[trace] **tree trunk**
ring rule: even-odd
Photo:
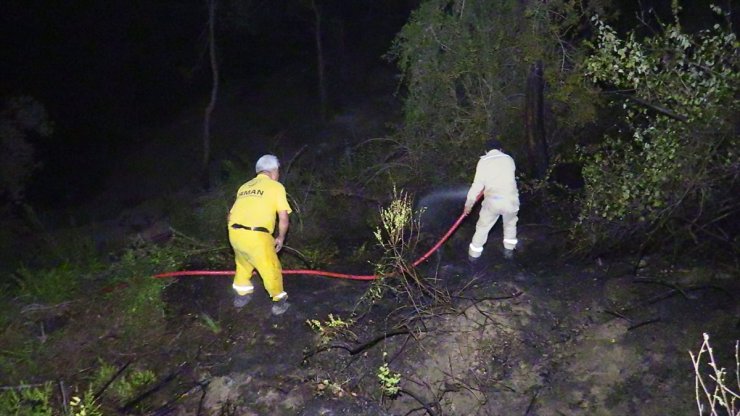
[[[542,178],[545,176],[549,162],[547,140],[546,140],[544,120],[544,92],[543,63],[539,60],[532,65],[527,80],[525,102],[525,134],[527,143],[529,171],[536,178]]]
[[[209,169],[211,146],[211,136],[210,132],[211,116],[216,104],[219,80],[218,73],[218,65],[216,60],[214,26],[215,28],[215,16],[216,0],[207,0],[209,13],[208,26],[208,43],[211,69],[212,71],[212,87],[210,96],[210,100],[205,110],[204,121],[203,142],[203,156],[201,170],[201,179],[204,187],[208,189],[210,185],[209,174]]]
[[[318,83],[320,98],[320,108],[322,121],[326,121],[328,101],[328,96],[325,83],[325,67],[321,34],[321,14],[315,0],[311,0],[311,6],[314,12],[315,22],[315,38],[317,58]]]

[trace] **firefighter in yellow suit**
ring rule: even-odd
[[[502,151],[501,143],[495,139],[491,139],[486,144],[487,153],[479,158],[477,165],[474,180],[468,192],[464,209],[465,215],[469,214],[479,194],[483,192],[483,199],[474,235],[470,244],[468,254],[470,260],[474,261],[481,256],[490,231],[500,217],[502,218],[504,255],[507,259],[513,258],[513,251],[517,244],[517,227],[519,204],[519,198],[515,174],[515,164],[513,159]]]
[[[234,306],[239,309],[251,301],[254,289],[251,280],[254,269],[258,272],[268,293],[273,300],[272,313],[278,316],[288,310],[287,294],[284,290],[281,265],[277,256],[283,245],[289,226],[289,215],[292,211],[287,201],[285,188],[279,181],[279,159],[272,155],[264,155],[256,163],[256,177],[242,185],[237,192],[235,201],[229,213],[228,222],[229,239],[235,253],[236,271],[233,283],[233,287],[237,293],[234,299]],[[277,215],[278,221],[277,237],[273,237]]]

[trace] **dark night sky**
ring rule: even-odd
[[[39,154],[45,163],[45,180],[85,188],[104,173],[105,161],[115,156],[137,128],[164,122],[182,110],[205,102],[210,86],[210,72],[206,52],[207,1],[167,0],[155,1],[111,0],[56,2],[33,0],[12,0],[4,3],[0,21],[0,35],[5,46],[1,48],[0,97],[31,95],[45,105],[55,125],[55,135],[44,143],[37,143]],[[313,14],[307,0],[219,0],[217,42],[223,85],[237,81],[258,85],[261,79],[289,67],[300,73],[315,73]],[[354,63],[354,72],[366,68],[360,63],[378,62],[418,1],[405,0],[317,0],[324,14],[323,26],[329,71],[337,70],[341,60]]]

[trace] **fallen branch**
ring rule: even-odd
[[[187,362],[183,362],[185,363],[180,364],[177,369],[173,371],[166,377],[161,381],[135,398],[131,400],[123,406],[118,409],[122,413],[126,413],[142,401],[154,393],[158,391],[167,384],[176,378],[182,371]]]
[[[170,413],[174,410],[171,407],[173,404],[184,397],[189,395],[199,388],[205,392],[205,386],[207,386],[210,379],[207,380],[202,382],[196,381],[192,382],[192,386],[183,392],[177,395],[158,408],[151,412],[151,416],[162,416]]]
[[[286,166],[284,170],[284,175],[287,177],[294,162],[306,149],[307,145],[304,144],[291,158],[285,166]]]
[[[683,115],[676,113],[669,109],[657,104],[649,102],[633,95],[625,94],[621,92],[617,91],[606,91],[603,93],[617,95],[632,101],[642,106],[653,110],[666,116],[681,122],[687,122],[687,117]]]
[[[624,320],[628,322],[631,322],[631,319],[624,315],[618,312],[606,309],[602,311],[605,313]]]
[[[702,285],[694,287],[682,289],[673,289],[664,293],[654,296],[641,303],[641,305],[651,305],[674,296],[679,293],[683,295],[685,299],[692,299],[686,294],[689,292],[711,289],[719,291],[723,293],[728,296],[730,300],[734,305],[735,299],[734,295],[730,293],[725,289],[721,287],[712,285]]]
[[[199,401],[198,409],[196,415],[197,416],[201,416],[203,407],[203,403],[204,403],[207,392],[208,383],[206,383],[206,384],[202,386],[202,392],[201,397]]]
[[[64,384],[63,380],[59,380],[59,387],[61,395],[62,405],[63,410],[65,415],[69,413],[68,404],[67,406],[68,401],[66,389],[64,385]]]
[[[31,312],[38,311],[51,310],[65,307],[76,301],[66,301],[58,304],[52,305],[48,305],[35,303],[24,306],[21,310],[21,314],[25,314]]]
[[[429,404],[426,403],[414,393],[408,390],[404,389],[399,389],[399,394],[405,394],[409,396],[415,400],[426,410],[428,414],[432,416],[436,416],[436,412],[431,408]],[[405,414],[407,415],[414,411],[419,409],[413,409]]]
[[[109,386],[124,372],[133,361],[134,360],[129,360],[96,392],[93,397],[94,400],[97,401]]]
[[[410,333],[409,329],[400,329],[392,332],[384,333],[372,339],[354,347],[349,346],[345,343],[333,343],[316,349],[310,352],[305,354],[303,360],[305,360],[321,352],[331,349],[342,349],[348,351],[352,355],[358,354],[372,347],[381,341],[397,335],[408,334]]]
[[[506,295],[494,297],[474,298],[459,296],[456,298],[459,299],[472,301],[475,303],[470,306],[474,306],[478,303],[485,301],[492,301],[505,300],[517,298],[525,293],[522,291],[518,291],[510,295]]]
[[[528,406],[525,411],[524,416],[528,416],[533,408],[540,391],[540,389],[538,389],[534,394],[530,401]]]
[[[641,278],[633,279],[633,283],[644,283],[661,285],[672,288],[680,293],[683,297],[689,299],[685,292],[683,288],[673,283],[655,279]]]
[[[627,328],[628,331],[653,323],[658,322],[662,319],[658,318],[655,318],[635,324]]]

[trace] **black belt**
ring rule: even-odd
[[[234,223],[231,227],[234,229],[242,229],[254,231],[262,232],[270,234],[270,232],[267,228],[263,227],[251,227],[238,224]]]

